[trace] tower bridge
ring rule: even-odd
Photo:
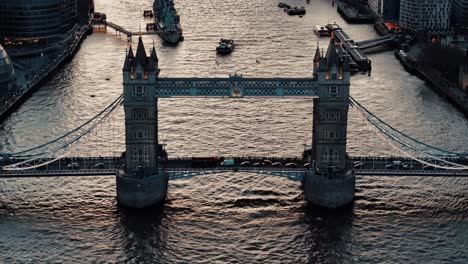
[[[0,177],[24,177],[116,175],[117,200],[121,205],[137,208],[149,207],[165,200],[169,180],[230,171],[267,174],[304,182],[304,190],[307,201],[320,206],[334,208],[346,205],[353,201],[356,175],[388,176],[440,176],[463,177],[468,176],[468,153],[458,153],[431,146],[399,131],[377,117],[349,95],[350,79],[350,70],[348,58],[337,51],[339,45],[332,39],[325,54],[316,49],[313,61],[313,72],[309,78],[247,78],[236,74],[223,78],[161,78],[158,59],[154,45],[148,56],[140,36],[135,54],[130,46],[123,67],[123,94],[85,123],[48,143],[14,153],[0,153]],[[313,119],[311,147],[302,158],[269,158],[281,164],[277,168],[265,162],[266,157],[231,157],[235,162],[229,167],[220,166],[220,160],[199,164],[188,158],[168,159],[158,140],[158,100],[171,97],[266,98],[311,98],[313,102]],[[349,106],[353,107],[381,137],[402,153],[404,157],[385,158],[371,157],[349,157],[346,152],[347,132],[347,122]],[[86,137],[91,137],[94,131],[105,125],[120,106],[124,107],[125,121],[125,153],[116,157],[71,157],[68,153]],[[295,163],[287,168],[285,162]]]

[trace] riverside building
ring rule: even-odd
[[[464,28],[468,27],[468,0],[452,0],[452,15],[451,17],[452,21],[452,25],[457,26],[466,27]]]
[[[450,0],[401,0],[400,5],[400,15],[399,21],[401,27],[414,31],[437,30],[448,30],[450,23],[450,17],[451,5]]]

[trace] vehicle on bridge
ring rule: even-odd
[[[105,166],[104,163],[98,163],[94,165],[94,169],[104,169]]]
[[[234,162],[235,163],[233,159],[227,159],[223,160],[220,164],[222,166],[234,166]]]
[[[251,165],[252,164],[248,161],[245,161],[241,163],[241,166],[246,167]]]
[[[271,166],[276,167],[281,167],[282,165],[282,163],[280,162],[275,162],[271,164]]]
[[[79,164],[77,163],[71,163],[67,165],[67,168],[70,169],[75,170],[79,170],[80,168]]]
[[[356,168],[361,168],[365,163],[361,161],[356,161],[354,162],[353,163],[353,167]]]
[[[289,164],[288,162],[285,166],[290,168],[294,168],[297,167],[297,163],[291,162]]]

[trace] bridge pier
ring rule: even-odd
[[[145,208],[157,205],[163,202],[166,198],[168,183],[168,178],[161,169],[153,175],[144,177],[140,179],[132,177],[127,177],[127,175],[116,175],[116,191],[118,204],[130,208]]]
[[[317,174],[312,170],[308,170],[306,174],[304,185],[304,190],[307,200],[314,205],[333,209],[345,206],[353,202],[355,195],[355,174],[350,174],[344,177],[336,178],[330,178]]]

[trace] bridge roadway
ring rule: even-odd
[[[297,157],[226,157],[226,159],[234,159],[234,165],[228,167],[219,165],[224,158],[222,157],[215,158],[205,157],[188,157],[186,158],[169,158],[164,163],[165,172],[176,174],[187,173],[206,174],[223,172],[227,171],[264,172],[268,174],[279,173],[295,173],[304,172],[308,169],[303,166],[307,161]],[[117,169],[121,167],[124,163],[123,159],[119,157],[81,157],[77,158],[64,158],[38,168],[25,170],[0,170],[0,178],[23,177],[55,177],[78,176],[104,176],[115,175]],[[409,159],[400,157],[349,157],[349,166],[353,168],[357,175],[368,176],[423,176],[434,177],[438,176],[443,177],[468,177],[468,170],[442,170],[427,166]],[[274,162],[281,162],[280,166],[276,167],[266,164],[265,159]],[[468,164],[468,159],[456,160],[460,164]],[[296,167],[286,167],[286,163],[295,163]],[[241,163],[247,161],[251,164],[241,167]],[[9,164],[4,162],[4,166]]]

